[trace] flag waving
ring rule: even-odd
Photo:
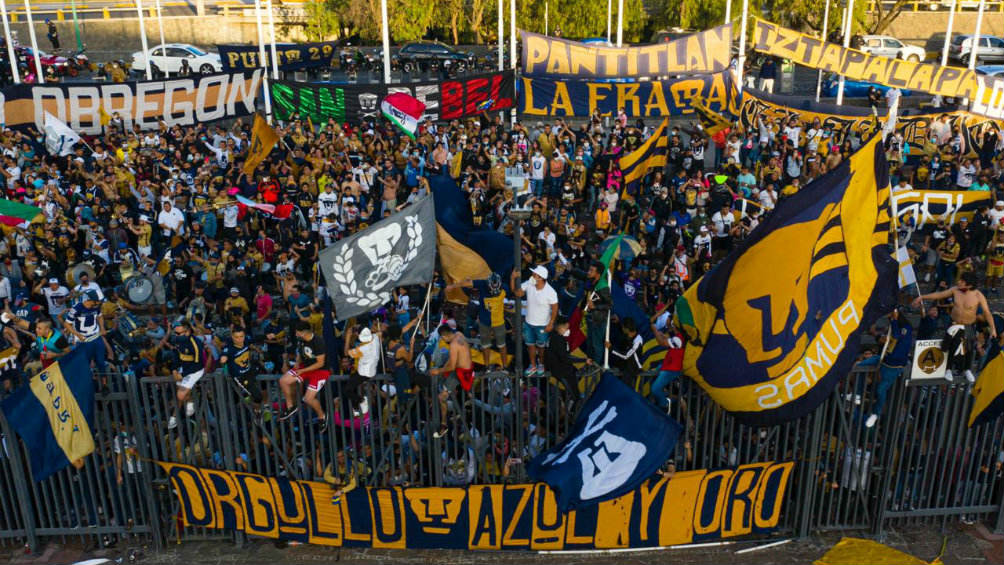
[[[426,108],[425,104],[409,94],[399,92],[390,94],[385,97],[381,105],[381,109],[385,117],[401,129],[410,137],[414,139],[418,124]]]
[[[620,158],[619,165],[623,175],[624,194],[637,194],[639,185],[651,169],[665,167],[667,160],[669,119],[667,117],[646,141],[634,151]]]
[[[391,300],[395,288],[411,284],[426,283],[431,280],[436,257],[435,214],[432,196],[426,196],[403,210],[374,224],[370,227],[340,241],[322,251],[319,258],[329,294],[334,302],[338,319],[343,320],[376,309]]]
[[[1000,338],[989,340],[987,345],[986,360],[978,378],[971,391],[974,398],[968,422],[969,427],[977,426],[995,421],[1004,411],[1004,352],[1001,347]],[[999,315],[995,314],[993,318],[999,335],[1004,328],[1004,322]]]
[[[65,156],[72,153],[74,145],[81,140],[80,136],[75,132],[64,122],[49,112],[45,112],[43,126],[45,137],[45,143],[47,151],[52,155]]]
[[[771,425],[801,417],[816,408],[848,372],[858,352],[860,336],[895,304],[898,268],[889,245],[890,221],[888,168],[879,136],[875,136],[836,168],[785,200],[726,259],[689,288],[677,302],[676,317],[689,338],[683,371],[707,391],[710,396],[742,422],[753,425]]]
[[[566,438],[558,445],[534,458],[527,466],[528,475],[534,480],[545,482],[555,491],[559,511],[565,512],[615,498],[635,489],[658,469],[672,454],[682,426],[611,374],[606,373],[579,413],[578,419]]]
[[[279,139],[278,135],[261,114],[256,113],[252,129],[252,134],[248,154],[243,166],[242,170],[246,175],[250,176],[261,162],[266,158],[277,143]]]
[[[90,362],[85,349],[77,348],[61,358],[31,379],[29,383],[17,390],[2,402],[2,410],[7,420],[28,447],[33,478],[40,482],[70,464],[81,465],[82,459],[94,451],[95,446],[91,430],[94,413],[94,388],[90,367]]]

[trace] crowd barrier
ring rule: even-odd
[[[518,379],[502,372],[481,376],[469,393],[460,389],[448,399],[445,437],[434,437],[442,422],[435,378],[415,394],[389,394],[393,381],[381,376],[367,387],[368,415],[357,417],[338,408],[346,378],[336,376],[321,392],[332,425],[323,435],[307,415],[279,423],[274,413],[282,399],[276,375],[260,375],[265,401],[260,413],[241,395],[233,381],[218,372],[205,376],[195,390],[196,414],[171,430],[167,424],[175,403],[175,386],[170,376],[112,380],[112,392],[98,395],[94,430],[97,448],[80,469],[68,468],[38,484],[29,477],[25,448],[0,418],[0,544],[25,544],[36,549],[48,540],[78,537],[105,543],[138,536],[160,548],[165,543],[201,539],[245,540],[244,533],[183,526],[176,496],[157,461],[321,482],[327,468],[343,450],[360,486],[453,486],[526,483],[525,464],[504,465],[510,456],[526,460],[560,441],[571,426],[581,399],[588,395],[599,375],[585,375],[579,391],[568,391],[551,379]],[[690,381],[678,381],[672,391],[671,415],[685,426],[674,455],[677,472],[732,467],[754,462],[795,461],[775,535],[800,536],[831,529],[879,532],[897,523],[941,523],[960,518],[981,519],[1000,532],[1004,424],[1000,421],[972,430],[965,425],[971,401],[965,384],[917,387],[898,382],[876,426],[864,427],[874,395],[873,373],[855,369],[818,410],[799,420],[764,429],[738,425]],[[643,376],[634,384],[644,391],[650,377]],[[122,455],[120,479],[115,458]]]

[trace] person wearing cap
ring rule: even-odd
[[[75,346],[86,350],[88,358],[92,360],[99,372],[104,373],[107,369],[106,357],[111,355],[111,347],[104,338],[105,331],[104,322],[100,307],[103,297],[98,290],[88,289],[81,294],[82,299],[67,310],[63,318],[63,327],[66,333],[74,338]]]
[[[365,414],[368,410],[368,401],[364,394],[360,394],[360,385],[376,376],[382,347],[381,342],[382,334],[378,320],[374,328],[357,326],[348,328],[345,335],[345,357],[355,361],[355,369],[346,384],[346,400],[350,404],[355,415]],[[357,340],[359,345],[351,347]]]
[[[545,266],[539,265],[531,269],[531,279],[519,284],[517,271],[512,273],[511,286],[517,296],[525,299],[526,311],[522,329],[524,341],[529,351],[529,357],[526,376],[544,375],[543,354],[548,345],[549,335],[553,328],[558,312],[558,299],[556,291],[547,283],[548,271]]]
[[[195,406],[191,398],[192,391],[204,374],[205,370],[205,354],[204,349],[198,338],[193,334],[190,323],[184,317],[180,317],[173,322],[172,328],[165,336],[164,340],[170,340],[172,347],[177,354],[178,365],[172,370],[172,375],[176,383],[177,390],[176,397],[178,404],[178,411],[169,418],[168,428],[173,429],[177,427],[178,419],[176,415],[182,413],[187,417],[192,417],[195,412]]]
[[[699,225],[698,234],[694,237],[693,242],[694,257],[697,258],[711,257],[712,249],[712,239],[707,225]]]
[[[71,293],[68,288],[60,284],[59,279],[53,277],[48,279],[41,279],[32,291],[32,294],[41,294],[46,298],[48,315],[54,320],[59,319],[66,309],[66,302]]]
[[[79,282],[74,287],[72,295],[76,297],[82,297],[89,292],[94,292],[97,296],[99,301],[103,301],[105,297],[99,285],[95,282],[91,280],[89,274],[86,272],[79,272]]]
[[[229,290],[229,295],[224,302],[224,311],[232,322],[244,327],[246,319],[250,312],[250,308],[247,301],[240,293],[240,289],[232,286]]]
[[[296,364],[280,378],[280,386],[285,400],[284,411],[278,420],[287,421],[299,412],[299,406],[296,400],[297,388],[302,383],[306,388],[302,400],[316,413],[322,432],[326,431],[327,425],[326,414],[317,396],[326,383],[330,375],[327,362],[326,345],[322,336],[315,334],[308,322],[298,321],[295,325],[295,334],[297,341]]]

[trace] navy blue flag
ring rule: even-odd
[[[34,377],[2,402],[2,410],[10,425],[23,440],[28,450],[33,478],[37,481],[41,481],[72,463],[79,468],[83,463],[83,458],[94,451],[95,446],[91,430],[94,416],[94,387],[91,374],[90,361],[85,348],[77,347]]]
[[[565,512],[615,498],[633,490],[658,470],[671,456],[683,427],[611,374],[606,372],[581,411],[575,425],[563,442],[533,459],[527,466],[527,472],[533,480],[547,483],[555,492],[559,510]]]

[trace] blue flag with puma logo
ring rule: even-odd
[[[849,371],[859,350],[860,337],[877,318],[889,312],[896,302],[898,267],[890,244],[890,194],[888,168],[880,136],[876,135],[837,167],[779,203],[774,211],[720,263],[694,284],[676,302],[677,325],[688,335],[683,372],[698,383],[713,399],[743,423],[758,426],[772,425],[799,418],[815,409]]]
[[[555,492],[559,510],[565,512],[615,498],[635,489],[658,470],[672,454],[683,427],[611,374],[606,372],[580,412],[574,426],[564,441],[550,450],[542,453],[529,462],[527,471],[532,480],[547,483]]]

